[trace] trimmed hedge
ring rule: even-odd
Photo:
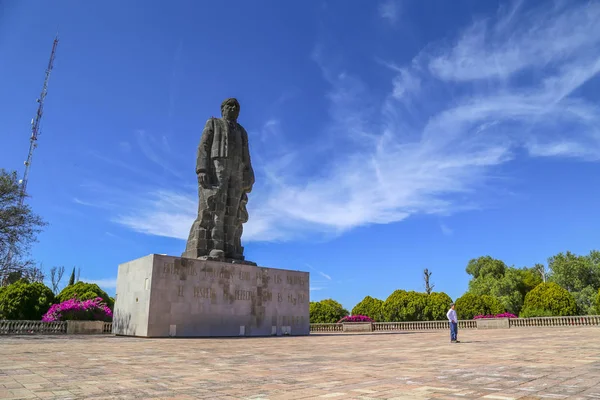
[[[421,321],[425,320],[425,311],[427,304],[427,294],[413,291],[396,290],[386,299],[383,306],[384,316],[387,322],[414,321]]]
[[[114,308],[114,300],[96,284],[95,284],[80,281],[72,285],[67,286],[55,297],[60,303],[75,298],[79,300],[92,300],[99,297],[101,298],[112,311]]]
[[[370,296],[366,296],[363,300],[356,305],[352,310],[352,315],[363,315],[369,317],[375,321],[380,322],[384,322],[383,305],[384,301]]]
[[[341,319],[349,314],[347,310],[343,308],[341,304],[334,300],[330,299],[326,299],[318,302],[310,302],[309,307],[310,323],[337,323]]]
[[[547,316],[563,316],[576,315],[577,309],[575,298],[565,289],[553,282],[542,283],[537,286],[526,295],[523,309],[520,316],[524,317]]]
[[[42,317],[54,302],[55,298],[51,289],[43,284],[38,282],[30,283],[24,279],[18,281],[5,287],[0,290],[0,319],[15,320],[41,320]]]
[[[464,295],[456,300],[455,308],[457,312],[458,319],[462,320],[473,319],[474,316],[479,315],[501,314],[505,312],[504,306],[502,304],[497,298],[487,295],[477,295],[469,293],[465,293]]]

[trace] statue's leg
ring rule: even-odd
[[[208,242],[210,238],[210,231],[212,227],[212,216],[210,215],[210,211],[214,202],[212,200],[210,190],[199,188],[199,200],[198,215],[191,228],[186,245],[186,249],[181,257],[196,258],[208,255]]]
[[[239,219],[239,211],[242,194],[242,178],[241,171],[237,171],[231,174],[228,191],[226,225],[226,231],[227,235],[226,240],[226,257],[234,259],[238,259],[242,260],[243,258],[239,243],[238,234],[241,235],[240,228],[241,223]],[[237,163],[236,166],[242,165],[241,163]]]
[[[230,173],[226,159],[215,159],[214,162],[216,182],[214,201],[214,205],[212,213],[213,221],[213,227],[211,233],[212,244],[211,248],[212,255],[224,255],[226,238],[225,233],[227,197],[227,192],[229,184]]]

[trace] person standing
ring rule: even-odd
[[[450,327],[451,344],[452,343],[459,343],[458,339],[457,341],[458,322],[457,318],[457,314],[455,310],[455,304],[451,303],[449,311],[447,313],[447,317],[449,321]]]

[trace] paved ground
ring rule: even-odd
[[[327,334],[296,338],[220,339],[141,339],[106,336],[58,336],[0,337],[0,398],[87,399],[318,399],[407,399],[412,398],[563,399],[600,399],[600,329],[593,327],[568,328],[521,328],[491,331],[464,330],[458,334],[462,343],[450,345],[447,332],[358,334]]]

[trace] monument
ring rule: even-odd
[[[259,267],[256,263],[245,260],[241,243],[243,225],[249,218],[246,204],[256,178],[251,164],[247,132],[237,121],[240,111],[240,103],[232,97],[221,104],[221,118],[209,118],[203,130],[197,152],[196,167],[199,199],[198,214],[191,227],[185,250],[181,257],[153,254],[119,265],[113,325],[113,332],[118,335],[152,337],[260,336],[273,335],[309,335],[309,272]]]

